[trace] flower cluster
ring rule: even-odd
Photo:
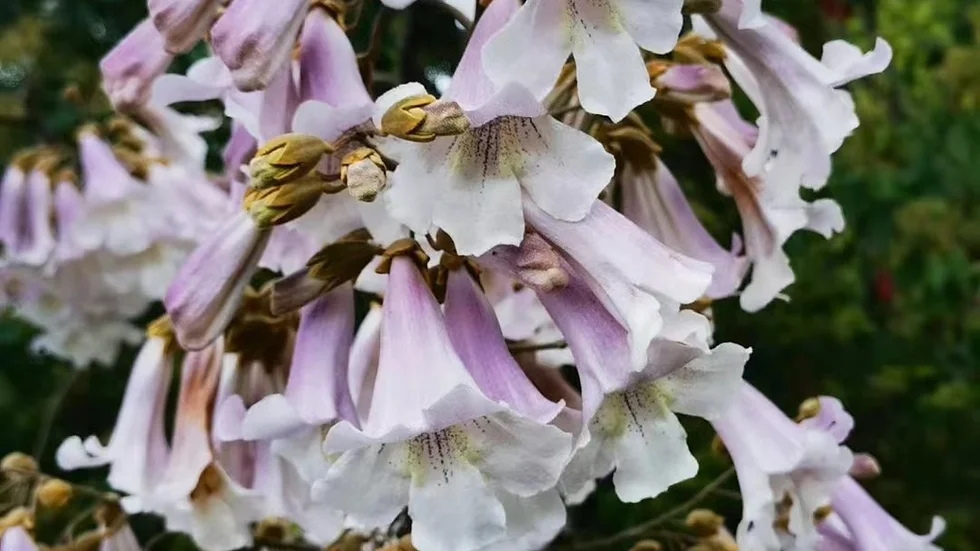
[[[402,83],[375,97],[345,27],[346,3],[326,0],[149,0],[150,15],[102,61],[106,92],[118,108],[161,126],[137,134],[143,146],[181,160],[174,102],[218,100],[231,122],[222,189],[209,184],[199,157],[150,166],[141,177],[91,132],[81,137],[84,195],[92,213],[47,245],[56,262],[94,251],[128,258],[172,242],[198,243],[173,277],[157,266],[136,278],[145,298],[161,297],[168,314],[149,326],[110,439],[69,437],[56,454],[63,469],[105,465],[127,511],[160,514],[170,530],[188,532],[205,551],[225,551],[250,544],[253,523],[280,517],[301,528],[310,543],[328,544],[346,530],[385,535],[408,513],[412,546],[422,551],[524,550],[544,548],[565,525],[566,505],[580,502],[609,474],[618,497],[627,503],[655,497],[699,472],[681,417],[699,417],[712,422],[735,464],[746,508],[734,539],[742,550],[931,550],[929,540],[909,535],[848,477],[875,471],[874,461],[839,446],[852,423],[836,401],[821,398],[798,425],[741,379],[751,350],[712,338],[710,302],[736,296],[746,311],[759,310],[782,294],[795,278],[782,245],[799,229],[830,237],[845,225],[835,201],[804,198],[827,184],[831,156],[858,124],[846,83],[884,70],[892,54],[883,39],[868,54],[843,41],[828,42],[819,61],[802,49],[786,25],[761,11],[758,1],[594,0],[493,0],[477,15],[476,0],[443,2],[471,32],[454,74],[432,94],[420,83]],[[660,155],[656,134],[634,110],[646,105],[660,132],[694,138],[741,217],[743,235],[724,248],[706,231]],[[172,59],[204,39],[213,55],[195,62],[185,74],[165,73]],[[48,190],[47,171],[18,163],[9,173],[2,194],[39,178]],[[754,125],[736,109],[729,75],[759,111]],[[8,258],[31,264],[27,251],[43,237],[7,242]],[[179,387],[172,435],[166,436],[167,396],[174,377]],[[384,0],[389,8],[405,9],[411,0]],[[92,269],[111,284],[116,272]],[[687,17],[695,30],[680,37]]]
[[[139,123],[121,116],[110,121],[101,128],[90,124],[77,132],[77,152],[42,146],[22,153],[9,164],[0,186],[0,240],[5,248],[0,273],[3,303],[43,331],[31,345],[83,367],[92,362],[112,364],[122,344],[138,344],[143,332],[130,321],[162,298],[163,291],[185,258],[215,226],[215,217],[225,216],[234,207],[219,183],[211,180],[204,170],[205,143],[198,133],[214,127],[216,121],[181,114],[169,109],[148,110]]]

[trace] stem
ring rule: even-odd
[[[730,468],[703,488],[690,499],[653,519],[607,537],[571,545],[570,549],[577,551],[604,548],[624,541],[641,537],[661,524],[685,513],[729,480],[734,473],[734,469]]]
[[[40,462],[47,443],[48,438],[53,425],[64,401],[77,381],[81,378],[82,370],[74,369],[71,375],[60,390],[53,398],[47,413],[41,430],[38,435],[33,455],[36,460]]]

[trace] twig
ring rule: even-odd
[[[641,537],[654,528],[667,521],[686,512],[725,483],[734,473],[734,468],[729,468],[712,482],[707,485],[691,498],[683,503],[648,521],[622,531],[609,537],[583,542],[579,544],[574,544],[569,548],[577,551],[604,548],[623,541]]]
[[[33,456],[40,463],[50,432],[63,403],[63,402],[70,392],[74,385],[80,378],[82,371],[74,368],[71,375],[64,385],[53,398],[35,445]]]
[[[520,344],[507,346],[511,353],[517,353],[539,351],[557,349],[562,349],[567,347],[567,343],[563,340],[539,344]]]

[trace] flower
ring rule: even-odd
[[[164,304],[173,322],[178,342],[184,347],[193,350],[200,349],[209,344],[222,333],[236,311],[244,291],[268,243],[270,230],[259,228],[247,213],[240,211],[225,222],[209,240],[201,244],[186,260],[170,285],[164,298]]]
[[[205,34],[222,4],[222,0],[147,0],[151,20],[165,40],[166,50],[172,54],[184,53],[191,49]]]
[[[411,259],[400,255],[392,259],[382,317],[380,355],[373,385],[371,405],[360,431],[345,420],[331,429],[324,444],[325,452],[341,454],[325,477],[314,484],[314,497],[342,506],[357,523],[372,526],[389,524],[406,504],[413,519],[412,538],[415,546],[427,550],[473,550],[498,541],[507,536],[507,513],[500,492],[528,498],[553,487],[567,457],[569,436],[555,427],[540,424],[485,396],[454,349],[438,306]]]
[[[492,3],[479,22],[443,99],[432,104],[464,114],[470,125],[452,130],[458,135],[435,137],[427,143],[406,145],[384,197],[390,214],[417,232],[426,232],[436,225],[452,236],[459,254],[481,254],[497,244],[518,244],[523,234],[522,191],[543,210],[560,220],[575,221],[585,216],[598,193],[611,180],[615,161],[594,139],[553,119],[527,91],[514,83],[498,89],[485,77],[480,54],[483,45],[506,21],[516,8],[514,0],[502,0]],[[378,98],[379,113],[386,113],[401,100],[424,95],[422,87],[414,83],[396,88]],[[375,123],[385,129],[383,120]]]
[[[820,551],[833,551],[837,548],[841,551],[942,551],[939,547],[931,543],[944,532],[945,523],[941,517],[934,517],[928,535],[918,535],[911,532],[890,515],[852,478],[846,476],[834,489],[831,502],[836,516],[844,526],[844,531],[820,528],[822,537]]]
[[[711,284],[705,292],[706,297],[717,299],[735,295],[749,266],[746,258],[740,255],[741,241],[737,235],[733,236],[731,252],[723,249],[698,220],[675,178],[661,160],[657,159],[653,167],[624,161],[619,179],[622,191],[624,215],[659,241],[671,249],[712,265],[713,269]]]
[[[588,215],[578,223],[556,220],[528,200],[523,212],[536,233],[525,239],[521,250],[529,251],[537,240],[544,239],[574,267],[581,269],[581,275],[593,292],[626,329],[633,365],[639,367],[647,363],[647,348],[652,338],[660,331],[664,319],[677,312],[681,304],[691,303],[701,297],[711,283],[711,265],[683,255],[668,248],[603,202],[595,201]]]
[[[853,101],[848,93],[836,88],[855,79],[884,70],[891,58],[891,48],[880,38],[875,53],[862,60],[854,47],[838,41],[828,45],[824,64],[813,58],[787,35],[778,24],[767,20],[763,24],[756,17],[752,28],[739,28],[739,20],[745,12],[742,0],[724,0],[718,13],[694,18],[697,31],[717,35],[727,46],[726,66],[739,86],[746,92],[761,112],[760,137],[742,163],[747,174],[754,177],[768,173],[786,186],[800,185],[819,190],[826,182],[830,173],[830,157],[858,125]]]
[[[616,470],[613,479],[617,494],[624,501],[633,502],[658,495],[672,485],[696,475],[698,465],[686,446],[686,434],[674,412],[710,418],[719,417],[730,403],[731,388],[737,384],[750,351],[728,342],[710,350],[706,342],[710,329],[705,318],[691,311],[680,312],[666,320],[645,344],[645,361],[636,366],[629,332],[590,285],[584,271],[565,261],[562,266],[569,275],[568,284],[547,290],[537,289],[538,296],[564,336],[574,357],[582,388],[582,414],[584,426],[575,455],[562,477],[561,486],[566,495],[576,496],[587,490],[593,480]],[[492,265],[512,270],[519,276],[518,249],[500,246],[487,260]]]
[[[38,551],[38,546],[24,527],[17,525],[5,529],[0,536],[0,551]]]
[[[229,551],[251,544],[251,534],[247,524],[260,518],[261,496],[256,492],[245,489],[232,479],[218,462],[211,441],[210,418],[221,371],[224,343],[219,339],[204,350],[188,353],[183,364],[171,455],[164,471],[143,503],[141,509],[159,513],[166,518],[168,529],[190,533],[197,545],[207,551]]]
[[[164,430],[167,397],[171,379],[174,345],[166,318],[151,325],[149,338],[144,343],[134,363],[112,435],[107,446],[103,446],[94,435],[83,441],[77,436],[69,437],[57,448],[56,457],[59,467],[66,470],[110,464],[108,480],[111,487],[138,498],[146,495],[154,488],[168,461],[170,453]]]
[[[211,43],[217,55],[231,71],[232,77],[237,88],[245,92],[263,89],[269,85],[275,74],[288,67],[295,40],[303,24],[307,10],[308,0],[288,0],[284,2],[270,3],[264,0],[235,0],[211,28]]]
[[[763,395],[748,383],[742,383],[734,406],[723,416],[712,422],[734,463],[743,499],[743,516],[736,535],[740,548],[778,551],[789,548],[813,548],[819,539],[818,526],[830,513],[831,496],[838,482],[845,478],[853,463],[853,454],[830,434],[816,427],[802,427],[795,424]]]
[[[760,176],[748,176],[743,161],[751,154],[750,149],[757,143],[755,128],[743,121],[730,101],[697,104],[693,110],[697,122],[692,131],[715,170],[720,191],[733,197],[742,219],[747,258],[753,263],[750,282],[742,291],[740,301],[742,308],[748,311],[757,311],[776,298],[781,291],[796,279],[782,247],[796,230],[805,229],[817,232],[827,238],[843,230],[844,222],[840,206],[832,199],[820,199],[809,203],[800,198],[798,186],[794,182],[781,179],[779,173],[772,171]]]
[[[681,0],[612,0],[605,2],[594,2],[587,0],[529,0],[517,13],[509,24],[487,44],[484,56],[488,74],[497,83],[521,82],[540,100],[552,89],[569,54],[575,58],[579,99],[585,111],[608,116],[615,122],[622,120],[633,108],[653,98],[654,92],[639,48],[661,54],[669,52],[676,42],[683,23]]]
[[[173,55],[165,50],[164,40],[152,21],[147,19],[142,21],[107,54],[100,60],[100,67],[104,81],[103,85],[110,100],[117,109],[128,110],[143,104],[149,99],[150,89],[156,77],[162,75],[173,60]]]

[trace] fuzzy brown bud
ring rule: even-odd
[[[59,479],[48,479],[36,488],[35,495],[39,504],[47,508],[56,509],[61,508],[69,502],[73,494],[73,490],[71,485],[64,481]]]
[[[386,167],[381,157],[375,150],[368,148],[359,148],[345,155],[342,161],[340,175],[349,192],[359,201],[368,202],[373,202],[385,188],[387,184]]]
[[[38,473],[38,466],[36,460],[32,457],[21,452],[12,452],[4,456],[0,463],[0,471],[9,477],[28,476]]]
[[[700,537],[706,537],[714,535],[723,525],[724,519],[712,511],[707,509],[693,509],[687,516],[685,520],[685,525],[696,535]]]
[[[432,142],[436,137],[458,135],[470,130],[470,122],[460,106],[454,102],[443,102],[430,95],[422,95],[406,98],[396,103],[382,116],[381,127],[383,132],[405,140],[419,142]]]
[[[249,164],[250,186],[259,189],[295,182],[303,178],[315,169],[323,156],[333,151],[331,145],[316,136],[294,133],[279,136],[267,142],[256,153]]]

